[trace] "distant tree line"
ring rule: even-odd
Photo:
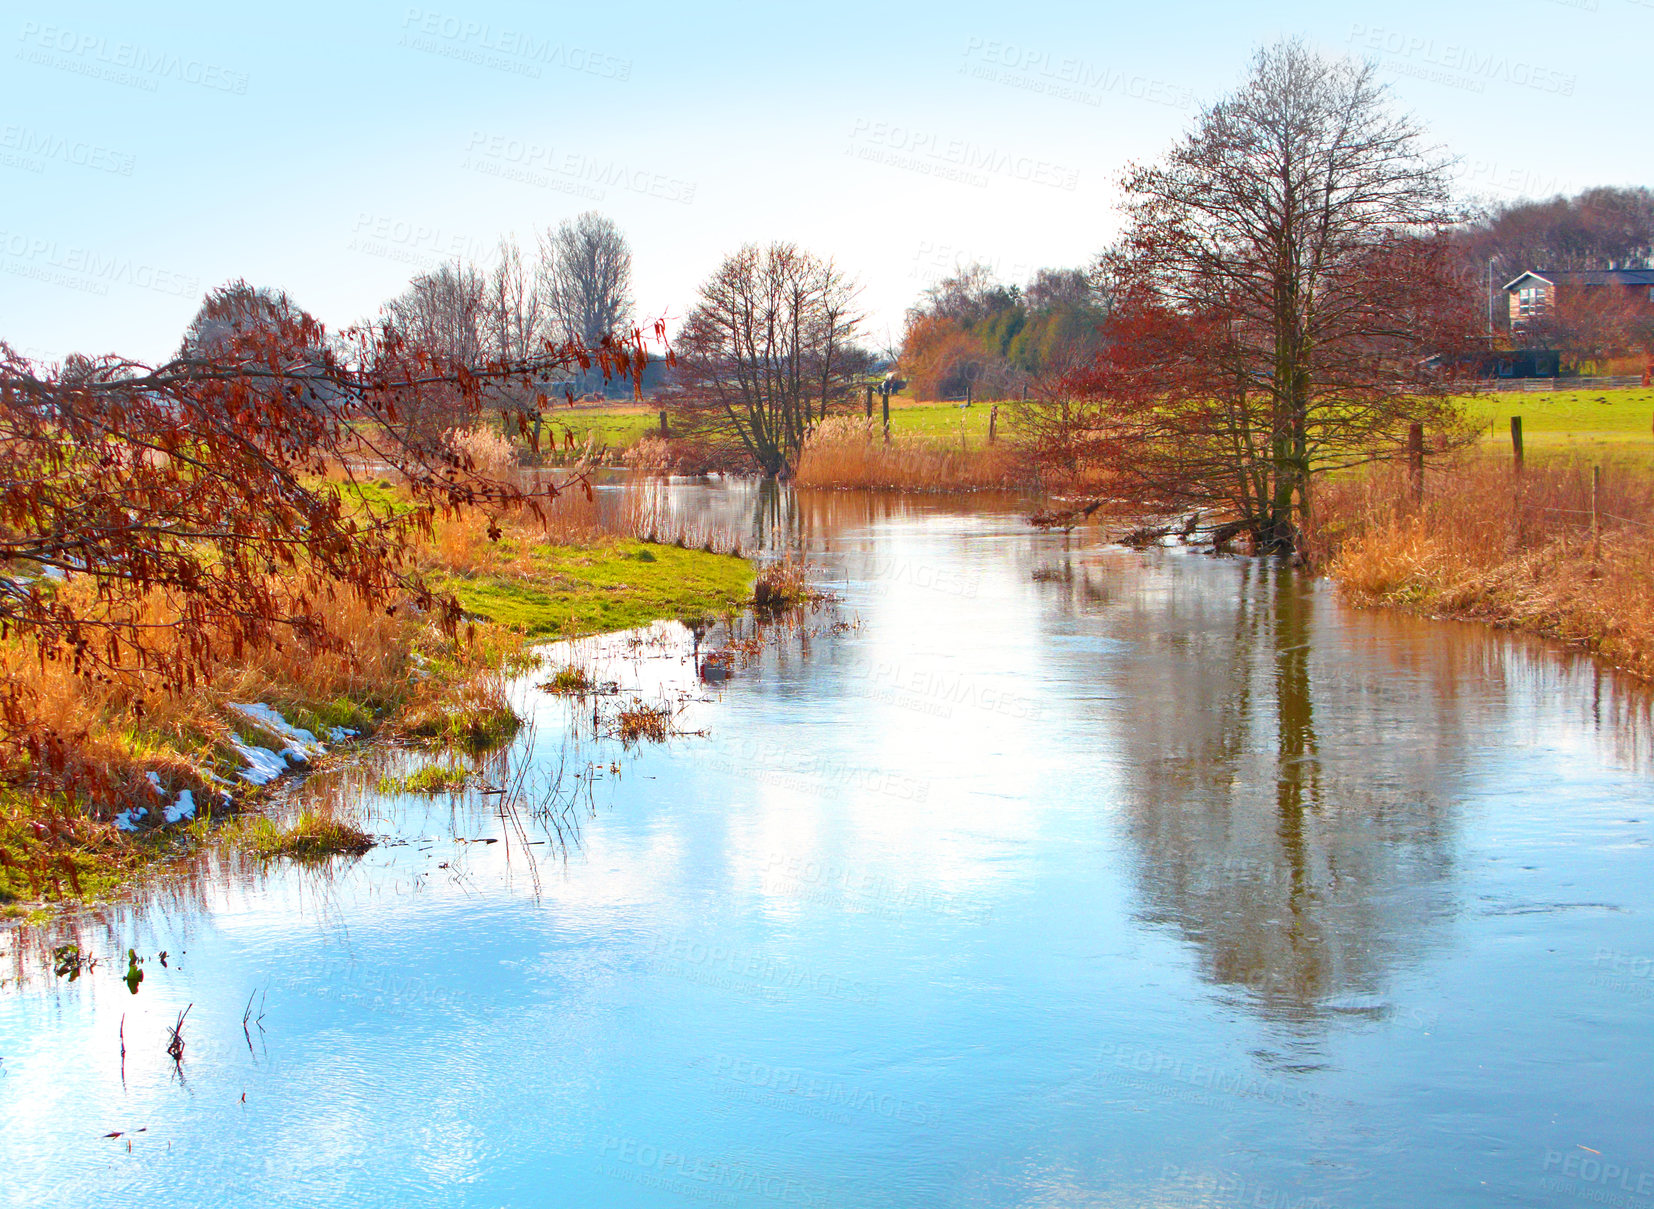
[[[1036,379],[1056,374],[1083,362],[1100,349],[1099,326],[1108,313],[1110,298],[1092,273],[1082,269],[1042,269],[1024,286],[999,282],[988,267],[978,263],[967,266],[929,287],[908,312],[899,362],[915,396],[922,399],[958,399],[973,391],[977,397],[1003,397],[1016,393]]]

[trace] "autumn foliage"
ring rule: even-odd
[[[1453,440],[1455,415],[1437,362],[1461,355],[1475,318],[1445,234],[1450,217],[1444,171],[1408,120],[1394,116],[1370,66],[1324,59],[1295,41],[1259,52],[1251,78],[1236,94],[1207,109],[1161,162],[1136,168],[1125,178],[1127,229],[1105,261],[1115,303],[1104,333],[1109,346],[1091,365],[1068,375],[1034,413],[1042,458],[1071,472],[1081,460],[1099,462],[1147,507],[1217,507],[1229,514],[1262,551],[1292,552],[1312,510],[1312,484],[1321,475],[1399,452],[1412,424],[1424,423],[1434,441]]]
[[[203,688],[218,668],[274,652],[349,660],[356,655],[334,624],[338,618],[415,613],[451,630],[461,614],[453,599],[426,586],[407,556],[410,537],[429,532],[436,517],[463,509],[534,511],[564,490],[591,490],[581,475],[531,490],[493,474],[428,421],[433,408],[459,422],[576,366],[634,375],[645,360],[641,336],[630,346],[545,345],[530,357],[469,364],[413,345],[391,325],[329,333],[302,311],[238,283],[213,294],[180,354],[156,366],[114,357],[72,358],[62,366],[39,367],[0,344],[0,630],[11,653],[26,649],[36,666],[97,684],[140,717],[165,697]],[[105,769],[87,750],[87,721],[42,710],[39,694],[50,681],[9,658],[0,686],[0,755],[6,787],[30,795],[106,797]],[[403,484],[401,505],[380,502],[356,477],[364,465]]]

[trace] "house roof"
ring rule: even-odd
[[[1529,278],[1552,285],[1645,285],[1654,286],[1654,269],[1570,270],[1554,270],[1546,269],[1525,271],[1503,287],[1507,291],[1518,287]]]

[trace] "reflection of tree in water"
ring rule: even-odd
[[[1137,850],[1145,919],[1173,925],[1196,945],[1205,978],[1231,988],[1269,1017],[1309,1024],[1337,1011],[1382,1014],[1387,975],[1426,945],[1448,890],[1450,818],[1441,783],[1461,744],[1456,710],[1345,638],[1317,614],[1316,586],[1287,568],[1263,563],[1215,564],[1179,559],[1174,564],[1142,567],[1143,585],[1101,605],[1110,636],[1126,643],[1110,674],[1126,706],[1119,732],[1126,778],[1126,827]]]

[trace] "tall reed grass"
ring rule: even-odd
[[[807,486],[943,491],[1016,488],[1029,482],[1027,463],[1007,443],[955,450],[925,437],[894,435],[886,443],[880,422],[860,417],[831,417],[814,426],[797,460],[795,482]]]
[[[1580,462],[1542,462],[1517,471],[1503,459],[1471,457],[1429,473],[1419,501],[1411,478],[1402,470],[1389,468],[1324,487],[1317,502],[1312,549],[1333,577],[1358,600],[1505,625],[1576,644],[1645,679],[1654,679],[1654,482],[1645,471],[1614,463],[1600,466],[1600,485],[1593,491],[1593,466]]]

